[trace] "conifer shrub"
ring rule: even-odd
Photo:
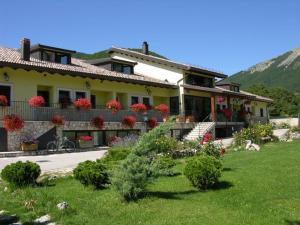
[[[195,187],[200,190],[205,190],[211,187],[218,182],[218,180],[221,176],[222,165],[220,160],[219,160],[214,157],[206,155],[199,155],[201,156],[196,156],[190,159],[187,163],[184,169],[184,173],[186,177],[187,177],[194,187]]]
[[[40,166],[38,164],[28,161],[24,162],[18,161],[18,162],[7,165],[1,172],[1,178],[6,181],[13,187],[22,187],[27,186],[34,185],[36,184],[36,180],[39,176],[41,172]]]

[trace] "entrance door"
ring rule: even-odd
[[[7,132],[4,128],[0,128],[0,152],[4,152],[7,151]]]
[[[10,106],[11,102],[11,86],[4,85],[0,85],[0,95],[2,95],[6,96],[6,97],[8,101],[8,106]]]

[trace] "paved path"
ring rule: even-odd
[[[102,157],[105,153],[105,149],[100,151],[81,152],[75,153],[53,154],[49,155],[33,156],[25,156],[6,158],[0,158],[0,170],[4,168],[6,165],[19,161],[25,161],[27,160],[38,163],[41,167],[42,173],[56,171],[70,171],[78,165],[78,163],[82,162],[86,160],[95,160]]]

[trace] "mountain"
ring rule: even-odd
[[[300,47],[299,47],[270,60],[257,64],[249,68],[248,70],[239,72],[227,78],[231,81],[236,82],[241,84],[243,89],[246,89],[253,85],[262,84],[268,87],[279,87],[284,88],[288,90],[296,92],[300,92]]]
[[[103,50],[92,54],[82,53],[76,53],[72,55],[73,57],[81,59],[94,59],[105,58],[109,57],[108,48],[107,50]],[[165,59],[167,59],[167,58],[161,55],[156,53],[156,52],[149,51],[149,53],[150,55]],[[142,49],[136,48],[129,48],[129,50],[139,52],[141,53],[142,51]]]

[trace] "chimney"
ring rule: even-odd
[[[147,42],[145,41],[144,40],[142,47],[142,53],[146,55],[149,55],[149,46]]]
[[[21,45],[21,59],[26,61],[30,61],[30,39],[24,38],[23,38],[20,43]]]

